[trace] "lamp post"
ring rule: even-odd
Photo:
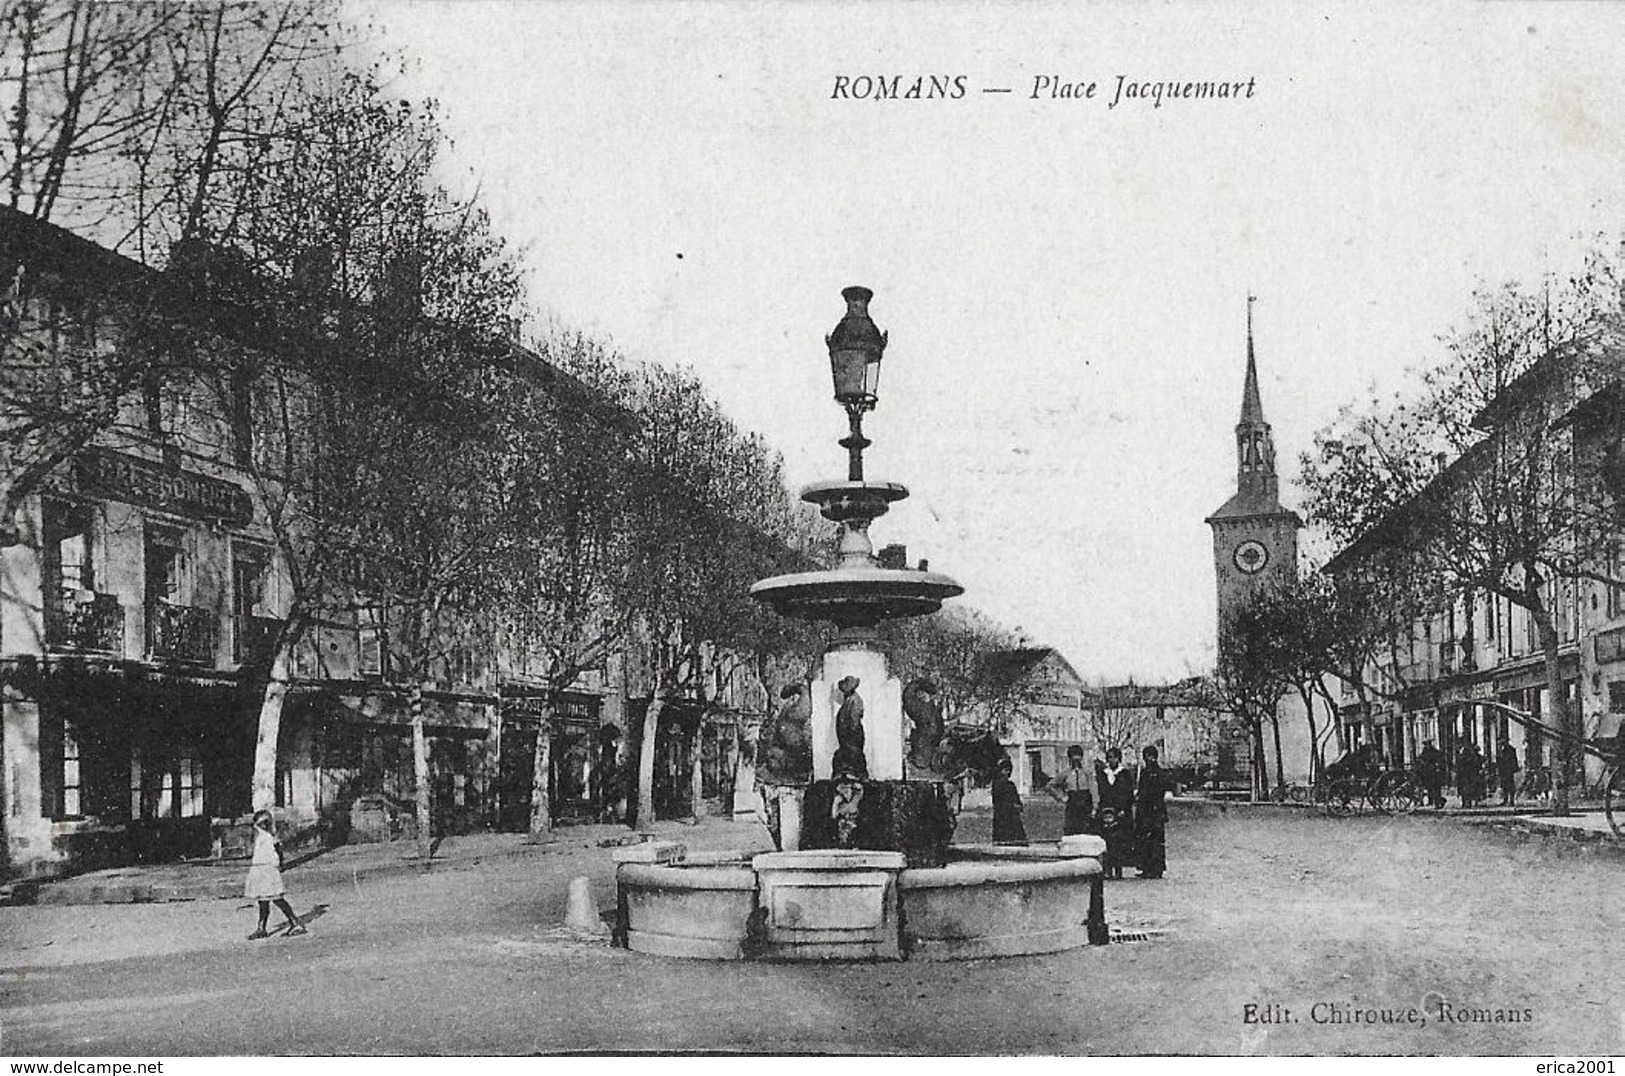
[[[863,413],[876,407],[880,364],[887,341],[887,334],[879,330],[868,313],[867,306],[874,293],[869,289],[858,285],[844,288],[841,294],[847,303],[847,312],[826,339],[830,360],[835,399],[846,409],[849,420],[849,435],[838,442],[849,451],[849,481],[860,482],[864,480],[862,452],[871,442],[863,436],[861,425]]]

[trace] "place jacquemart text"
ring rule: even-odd
[[[1255,78],[1228,80],[1141,80],[1120,73],[1103,80],[1074,78],[1052,74],[1036,74],[1018,88],[1027,100],[1102,102],[1110,110],[1121,104],[1148,104],[1159,109],[1165,101],[1248,100],[1256,96]],[[983,94],[1016,94],[1017,86],[972,85],[969,75],[840,74],[834,76],[830,99],[838,100],[895,101],[938,100],[949,101],[964,100],[977,89]]]

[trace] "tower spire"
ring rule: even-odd
[[[1257,297],[1249,293],[1247,297],[1247,360],[1243,398],[1239,420],[1240,425],[1263,425],[1264,421],[1257,376],[1253,334],[1253,305],[1256,301]]]
[[[1238,473],[1238,492],[1255,493],[1273,500],[1278,496],[1274,449],[1269,425],[1264,419],[1259,390],[1253,335],[1253,306],[1257,297],[1249,293],[1247,297],[1247,358],[1242,405],[1236,429]]]

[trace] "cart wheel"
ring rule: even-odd
[[[1367,799],[1372,808],[1378,813],[1387,814],[1391,812],[1394,789],[1393,782],[1389,776],[1385,774],[1372,781],[1368,787]]]
[[[1337,817],[1346,816],[1358,810],[1358,792],[1347,779],[1338,779],[1329,787],[1327,809],[1329,814]]]
[[[1608,774],[1605,792],[1605,813],[1613,833],[1617,837],[1625,836],[1625,770],[1614,766]]]

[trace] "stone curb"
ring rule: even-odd
[[[1556,825],[1526,818],[1492,818],[1483,820],[1483,824],[1500,829],[1514,830],[1547,838],[1585,844],[1625,853],[1625,842],[1609,832]]]

